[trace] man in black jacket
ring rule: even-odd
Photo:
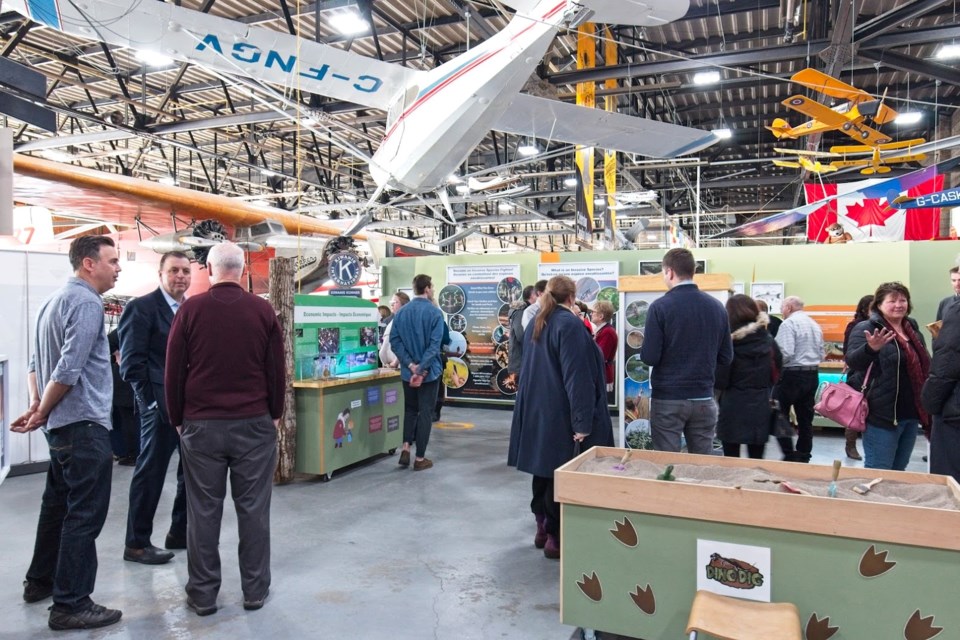
[[[190,260],[183,252],[169,252],[162,257],[160,265],[160,286],[153,292],[127,303],[120,320],[121,374],[125,380],[133,385],[140,413],[141,427],[141,449],[131,483],[124,560],[154,565],[167,563],[175,554],[155,547],[151,542],[153,523],[171,456],[179,446],[179,436],[170,423],[164,397],[164,378],[168,335],[176,312],[185,300],[185,293],[191,282]],[[186,501],[182,466],[178,461],[177,486],[169,532],[165,542],[166,549],[186,549]]]
[[[921,398],[924,407],[933,417],[930,445],[930,472],[952,476],[960,482],[960,395],[958,387],[960,383],[960,305],[953,304],[944,309],[943,324],[938,337],[934,341],[930,375],[923,388]]]
[[[951,285],[953,289],[953,294],[944,298],[939,302],[936,318],[939,321],[944,319],[945,312],[948,307],[960,299],[960,267],[955,266],[950,269]]]

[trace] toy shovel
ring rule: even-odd
[[[837,495],[837,482],[842,462],[839,460],[834,460],[833,465],[833,471],[832,480],[828,488],[828,497],[835,498]]]

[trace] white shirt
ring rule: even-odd
[[[790,314],[789,318],[784,320],[778,332],[775,340],[783,355],[783,368],[818,366],[824,357],[824,347],[822,330],[818,324],[803,311],[798,310]]]
[[[540,308],[539,299],[525,309],[521,318],[521,324],[523,329],[525,330],[529,324],[536,316],[539,312]]]
[[[160,289],[163,296],[167,303],[170,307],[174,315],[175,315],[182,303],[186,299],[185,295],[182,302],[178,302],[167,293],[165,289],[161,285]]]

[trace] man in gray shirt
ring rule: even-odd
[[[103,236],[84,236],[72,241],[68,255],[76,276],[44,302],[37,317],[33,355],[28,376],[31,399],[29,410],[12,423],[11,430],[23,434],[42,427],[50,447],[50,462],[40,511],[33,558],[24,583],[23,599],[30,604],[54,596],[47,625],[53,630],[88,629],[110,625],[121,619],[121,612],[95,604],[90,597],[96,581],[97,557],[95,543],[105,521],[109,505],[113,456],[109,438],[113,385],[101,295],[113,287],[121,270],[114,240]]]
[[[819,384],[818,369],[824,355],[823,333],[820,327],[804,310],[804,301],[797,296],[789,296],[782,302],[782,313],[784,320],[777,334],[776,342],[783,355],[783,369],[775,391],[781,409],[787,416],[792,406],[797,418],[798,436],[795,449],[791,438],[778,438],[786,461],[809,462],[811,457],[813,434],[812,424],[814,416],[815,395]]]

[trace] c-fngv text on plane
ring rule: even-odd
[[[374,156],[365,158],[377,187],[415,194],[436,190],[491,130],[654,157],[668,158],[697,152],[718,140],[712,133],[669,123],[573,105],[520,92],[560,30],[588,20],[607,24],[660,25],[681,18],[689,7],[689,0],[505,0],[517,13],[503,30],[465,53],[427,72],[362,56],[275,30],[252,26],[163,2],[136,0],[7,0],[3,5],[52,28],[79,37],[158,53],[220,73],[248,77],[283,89],[297,89],[388,112],[386,132]]]

